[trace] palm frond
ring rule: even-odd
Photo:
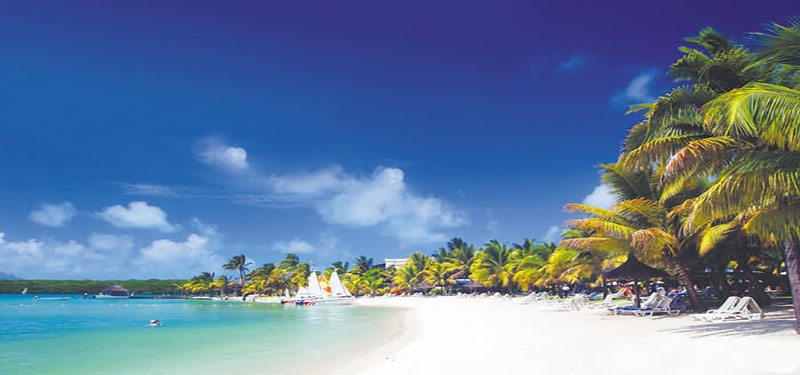
[[[708,103],[704,108],[706,129],[713,134],[744,139],[757,139],[766,145],[785,150],[800,151],[800,91],[776,85],[764,83],[752,83],[741,88],[724,94]]]

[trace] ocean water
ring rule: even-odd
[[[237,373],[260,374],[325,374],[326,370],[383,342],[400,330],[401,312],[394,309],[353,306],[285,306],[269,304],[216,301],[157,300],[83,300],[74,295],[69,301],[33,301],[30,295],[0,295],[0,375],[29,374],[89,375],[94,374],[220,374]],[[162,327],[150,327],[146,324],[152,319],[161,320]]]

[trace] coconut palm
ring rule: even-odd
[[[688,221],[689,212],[694,200],[707,189],[708,183],[703,178],[692,177],[683,181],[680,190],[664,191],[659,186],[661,170],[652,171],[637,169],[626,169],[621,161],[614,165],[604,165],[603,181],[610,185],[619,202],[610,210],[579,204],[567,205],[568,210],[589,215],[587,218],[568,221],[569,227],[593,234],[587,238],[562,239],[561,246],[588,251],[588,255],[614,263],[617,256],[635,252],[641,260],[661,263],[662,268],[668,268],[686,287],[691,301],[696,310],[702,306],[689,274],[687,265],[699,255],[712,249],[723,239],[732,226],[730,222],[706,223],[687,231],[684,225]],[[589,271],[584,266],[572,270],[584,272]]]
[[[772,84],[754,83],[722,95],[704,106],[704,126],[713,137],[691,143],[676,153],[665,169],[665,183],[669,184],[699,170],[718,176],[714,185],[696,199],[686,227],[693,228],[733,217],[740,219],[744,229],[764,240],[783,244],[797,322],[797,329],[800,334],[800,260],[798,252],[800,247],[800,130],[800,91]]]
[[[475,262],[471,268],[471,273],[478,282],[488,287],[497,288],[506,288],[509,293],[513,293],[514,284],[513,278],[518,259],[518,255],[504,244],[500,244],[498,240],[492,240],[484,246],[483,252],[479,253]]]
[[[362,255],[357,258],[353,264],[353,268],[352,272],[361,275],[373,268],[373,258],[367,258]]]
[[[456,269],[464,272],[462,278],[466,278],[469,276],[470,270],[476,258],[477,251],[473,245],[467,245],[453,249],[450,256],[446,261],[448,263]]]
[[[220,295],[222,295],[226,294],[227,288],[230,281],[228,277],[226,276],[219,276],[216,280],[209,284],[210,289],[211,288],[220,288]]]
[[[450,279],[449,278],[455,268],[447,263],[433,262],[424,270],[424,280],[432,285],[441,287],[444,294],[447,294],[447,286],[456,282]]]
[[[247,262],[246,256],[243,254],[241,255],[237,255],[232,257],[229,262],[222,266],[223,269],[228,270],[235,270],[239,271],[243,285],[245,281],[245,274],[249,269],[247,267],[253,264],[252,262]]]

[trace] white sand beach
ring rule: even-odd
[[[698,322],[688,316],[660,317],[607,316],[602,310],[586,310],[579,312],[555,311],[544,303],[523,305],[504,299],[480,299],[451,297],[425,298],[373,298],[359,299],[358,304],[369,306],[388,306],[408,309],[403,322],[405,328],[398,337],[336,370],[337,374],[391,375],[400,374],[574,374],[654,375],[684,373],[723,374],[800,374],[800,338],[792,329],[793,321],[789,315],[771,313],[764,320],[716,323]]]

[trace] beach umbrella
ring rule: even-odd
[[[625,263],[610,271],[604,275],[606,279],[630,279],[634,280],[635,303],[637,307],[640,307],[638,280],[648,280],[654,278],[658,278],[671,277],[668,273],[649,266],[641,262],[635,257],[633,253],[629,253],[628,258]]]

